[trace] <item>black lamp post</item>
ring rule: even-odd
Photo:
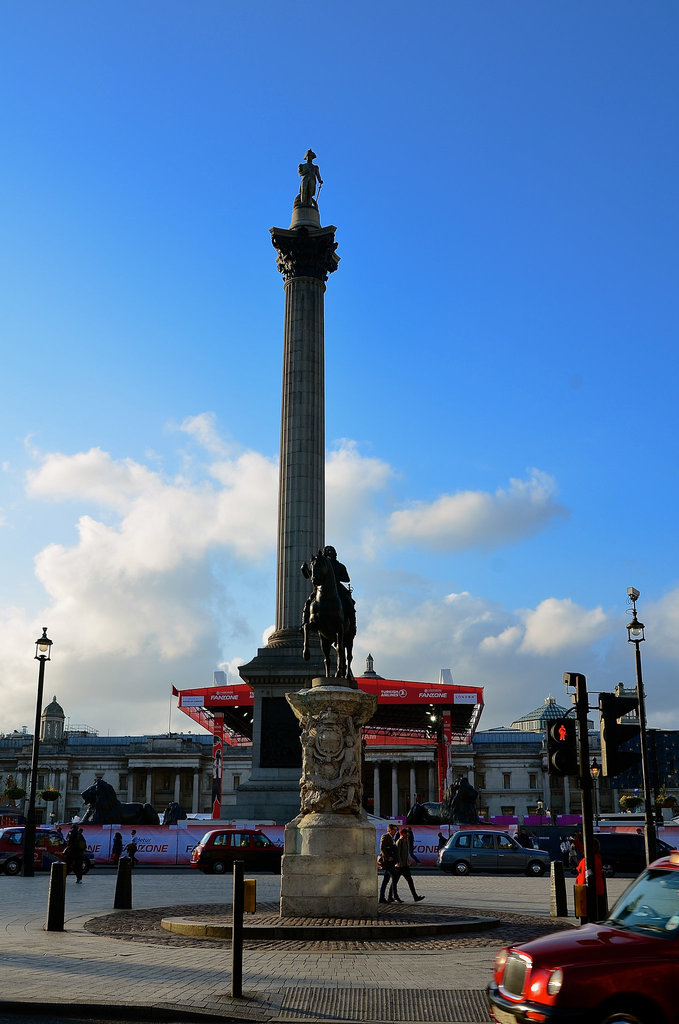
[[[640,744],[645,813],[645,844],[647,865],[656,859],[656,835],[655,820],[651,792],[646,722],[645,697],[642,676],[640,645],[645,639],[644,632],[644,624],[637,619],[636,601],[641,593],[631,586],[627,591],[632,604],[633,614],[632,621],[627,624],[628,642],[633,643],[635,648],[636,684],[638,707]]]
[[[37,782],[40,738],[40,730],[43,694],[45,662],[51,660],[51,651],[52,641],[46,636],[47,627],[43,627],[43,636],[36,641],[36,649],[35,660],[39,660],[39,668],[35,723],[33,739],[29,798],[24,835],[24,846],[22,866],[22,876],[27,877],[34,877],[34,860],[36,821],[35,809]]]
[[[595,823],[598,827],[599,821],[599,780],[601,769],[600,765],[595,756],[590,763],[590,774],[594,782],[594,817]]]

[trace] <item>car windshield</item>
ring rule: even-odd
[[[636,931],[652,932],[670,937],[675,935],[679,929],[679,872],[660,869],[648,869],[625,892],[615,905],[608,919],[608,923]]]

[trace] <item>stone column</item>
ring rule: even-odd
[[[199,801],[200,771],[196,768],[193,773],[192,802],[192,813],[200,813],[199,808]]]
[[[373,813],[376,817],[380,817],[380,767],[378,762],[373,765]]]
[[[435,772],[435,767],[433,764],[429,764],[428,769],[428,802],[434,802],[436,798],[435,795],[436,791]]]
[[[391,798],[391,816],[393,817],[398,814],[398,763],[393,761],[391,772],[392,789]]]
[[[152,772],[147,770],[146,777],[146,787],[145,802],[151,803],[152,797]]]
[[[415,766],[411,764],[409,771],[409,791],[410,805],[411,809],[415,805],[417,797],[416,790],[416,777]]]
[[[173,799],[176,803],[180,803],[181,776],[178,770],[175,774],[174,787]]]
[[[286,822],[298,813],[301,754],[298,725],[284,698],[286,691],[307,687],[325,671],[319,643],[314,635],[309,662],[302,659],[301,616],[310,586],[299,569],[325,542],[324,296],[327,278],[338,266],[334,226],[322,227],[316,205],[298,206],[294,208],[290,229],[271,228],[271,237],[285,289],[284,341],[280,449],[275,629],[252,661],[239,667],[239,674],[254,690],[252,768],[249,779],[238,788],[236,813],[245,818],[264,817]]]

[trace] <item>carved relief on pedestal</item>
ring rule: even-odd
[[[300,721],[302,752],[302,776],[300,780],[301,815],[335,813],[360,816],[362,811],[361,748],[360,728],[375,712],[376,698],[358,691],[346,691],[338,695],[336,687],[317,687],[313,690],[285,695]]]

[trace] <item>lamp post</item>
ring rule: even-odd
[[[655,820],[651,792],[646,723],[645,698],[642,676],[640,645],[645,639],[644,632],[644,624],[637,619],[636,601],[641,593],[632,587],[628,587],[627,593],[632,605],[633,614],[632,621],[627,624],[628,642],[634,644],[635,650],[636,686],[638,705],[640,745],[645,814],[645,847],[647,866],[656,858],[656,837]]]
[[[51,650],[52,642],[47,636],[47,627],[43,627],[43,636],[36,641],[36,649],[35,660],[39,661],[38,685],[37,694],[35,724],[33,738],[29,798],[24,835],[24,848],[22,866],[22,876],[27,877],[34,877],[34,869],[35,831],[36,833],[35,809],[40,737],[40,729],[43,695],[45,663],[51,659]]]
[[[599,782],[601,767],[595,756],[590,763],[590,774],[594,782],[594,817],[595,823],[598,827],[599,821]]]

